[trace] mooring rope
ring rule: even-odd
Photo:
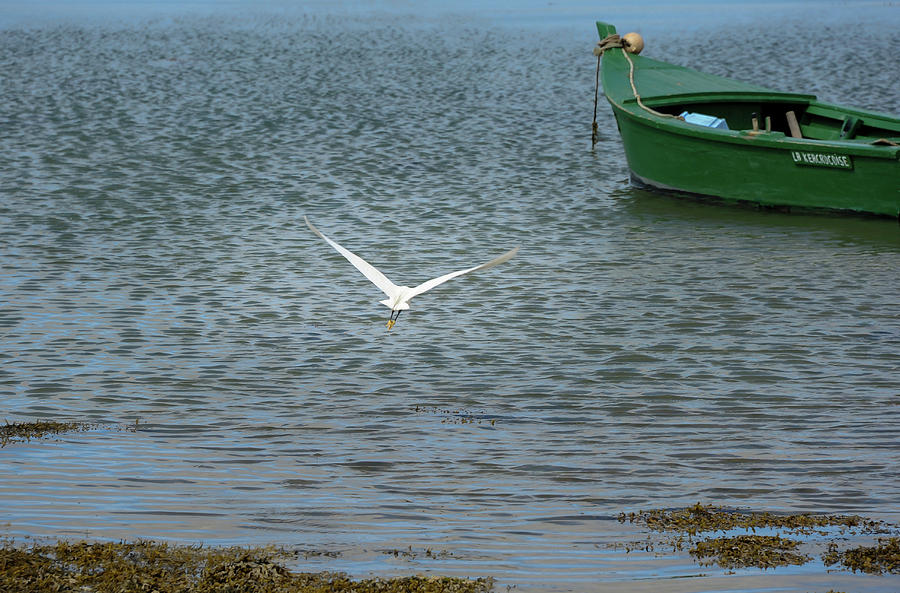
[[[624,40],[617,34],[611,34],[598,43],[593,52],[597,57],[597,65],[595,79],[594,116],[592,127],[592,150],[598,140],[597,109],[599,90],[599,82],[600,62],[603,54],[606,50],[614,48],[621,48],[630,66],[629,73],[629,79],[633,94],[637,103],[641,108],[650,113],[661,117],[670,118],[679,118],[679,116],[659,112],[644,105],[635,85],[634,76],[634,64],[626,47],[628,42]]]

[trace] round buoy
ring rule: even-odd
[[[628,52],[634,54],[639,54],[642,50],[644,46],[643,40],[641,35],[635,32],[626,33],[622,38],[624,49]]]

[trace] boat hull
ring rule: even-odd
[[[827,146],[798,146],[785,139],[783,147],[773,146],[771,142],[760,142],[748,134],[744,142],[717,141],[713,138],[688,135],[646,121],[612,105],[632,177],[642,185],[666,191],[713,197],[727,201],[750,202],[765,206],[857,212],[894,217],[900,216],[900,161],[846,152],[842,154]]]

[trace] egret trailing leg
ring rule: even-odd
[[[392,311],[391,316],[387,324],[388,329],[391,330],[394,325],[399,318],[399,316],[402,311],[403,310],[398,310],[396,311]]]

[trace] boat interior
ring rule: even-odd
[[[863,143],[894,145],[900,144],[900,120],[863,112],[843,109],[807,100],[793,102],[756,100],[738,101],[706,101],[700,102],[680,102],[671,104],[653,105],[660,112],[678,115],[685,111],[713,116],[725,119],[730,130],[754,130],[754,119],[759,130],[781,133],[788,137],[835,141],[853,141]]]

